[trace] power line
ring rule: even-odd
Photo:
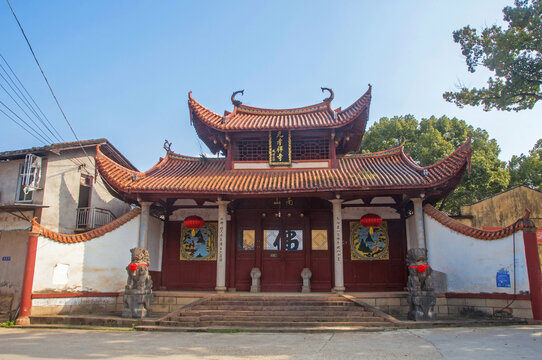
[[[49,142],[43,135],[39,133],[34,129],[23,119],[18,115],[10,108],[3,102],[0,99],[0,104],[2,105],[8,110],[16,117],[25,124],[28,128],[33,130],[35,134],[39,136],[43,140],[40,140],[46,144],[50,143]]]
[[[19,108],[28,118],[36,127],[38,130],[43,131],[30,115],[23,109],[19,103],[9,92],[0,82],[0,86],[12,100]],[[54,143],[55,141],[50,138],[47,134],[43,133],[44,137],[48,138],[47,139],[50,143]],[[0,76],[4,77],[0,73]]]
[[[7,3],[20,29],[33,56],[35,61],[38,66],[43,77],[48,86],[51,93],[57,105],[61,112],[63,117],[67,123],[72,133],[75,137],[79,144],[81,148],[91,163],[93,162],[82,145],[82,144],[75,132],[72,126],[64,112],[45,74],[30,43],[19,20],[16,15],[11,5],[9,0],[6,0]]]
[[[32,102],[36,107],[51,127],[62,141],[65,142],[64,138],[61,135],[55,127],[44,113],[41,108],[36,102],[32,96],[28,91],[17,75],[3,56],[1,53],[0,56],[3,60],[17,81],[21,86]],[[8,76],[9,78],[9,75],[6,70],[4,70]],[[2,67],[3,68],[1,64],[0,67]]]
[[[27,132],[32,136],[38,140],[38,141],[43,142],[43,140],[39,139],[37,136],[32,133],[26,128],[5,112],[1,109],[0,108],[0,112],[2,112],[5,116],[11,120],[16,124],[21,127],[21,128]]]
[[[22,34],[25,39],[27,44],[42,75],[56,103],[63,117],[86,157],[88,158],[91,165],[93,164],[92,160],[88,154],[85,150],[81,142],[64,112],[44,72],[30,43],[28,38],[25,33],[23,28],[12,7],[9,0],[6,0],[7,3],[20,29]],[[108,191],[103,184],[101,184],[104,189]],[[96,163],[94,161],[94,167],[96,167]],[[89,171],[85,169],[87,172]]]
[[[0,76],[15,94],[33,114],[39,121],[42,125],[52,136],[55,140],[60,142],[60,139],[52,132],[47,124],[43,120],[28,100],[21,90],[13,80],[9,74],[4,67],[0,63],[0,69],[2,69],[6,75],[7,79],[0,71]]]

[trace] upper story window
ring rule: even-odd
[[[38,190],[41,177],[42,158],[33,154],[26,154],[24,165],[22,163],[19,168],[19,172],[16,197],[16,202],[32,202],[32,195],[33,191]]]
[[[292,146],[291,150],[292,160],[316,160],[329,159],[329,139],[320,137],[298,137],[292,136]],[[253,138],[246,138],[236,142],[234,148],[233,161],[269,161],[269,139]]]
[[[16,202],[32,202],[32,197],[33,191],[28,191],[28,189],[25,189],[27,184],[34,182],[35,171],[35,167],[28,167],[23,164],[19,165],[19,172],[17,188]]]

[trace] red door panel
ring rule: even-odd
[[[405,262],[406,250],[406,238],[404,228],[404,220],[387,220],[389,244],[389,260],[352,260],[350,249],[350,221],[343,221],[344,277],[346,291],[403,291],[406,285],[407,271]]]
[[[182,222],[169,221],[165,223],[164,234],[164,256],[162,280],[162,286],[169,290],[214,290],[216,283],[216,261],[194,261],[180,260],[180,246],[181,228]]]

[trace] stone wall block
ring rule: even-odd
[[[170,305],[175,304],[177,304],[177,300],[176,297],[168,296],[169,297],[164,297],[164,304]]]
[[[465,298],[447,298],[447,304],[450,306],[464,306],[465,304]]]
[[[436,297],[436,305],[439,306],[447,305],[448,303],[446,298],[444,297]]]
[[[514,308],[512,314],[514,317],[521,318],[532,319],[533,317],[532,310],[530,309],[520,309]]]
[[[377,298],[376,301],[376,305],[377,307],[384,306],[400,306],[400,299],[396,298]]]
[[[486,305],[486,299],[472,298],[466,298],[465,300],[465,304],[466,306],[475,307],[485,307]]]
[[[177,305],[186,305],[195,301],[199,299],[200,298],[190,298],[178,297],[177,300]]]
[[[157,304],[159,305],[152,305],[151,307],[153,312],[160,313],[168,313],[169,311],[169,305],[161,304]]]
[[[376,306],[376,299],[374,298],[360,298],[361,301],[367,304],[372,306]]]

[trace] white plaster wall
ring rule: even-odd
[[[514,258],[513,235],[497,240],[481,240],[469,237],[456,232],[444,226],[429,216],[425,214],[426,238],[429,263],[433,269],[447,273],[448,292],[487,293],[503,293],[514,294]],[[516,263],[515,268],[517,293],[529,291],[529,287],[523,237],[522,232],[517,232],[515,236]],[[496,275],[499,270],[504,268],[510,273],[511,288],[496,287]]]
[[[342,210],[342,216],[343,220],[358,220],[364,215],[370,213],[376,214],[382,217],[382,219],[400,219],[400,215],[394,208],[388,207],[344,207]]]
[[[147,247],[149,251],[151,263],[149,270],[156,271],[161,271],[162,263],[163,234],[163,230],[164,222],[157,218],[150,215],[149,219],[148,236]]]
[[[76,225],[76,215],[78,204],[81,174],[89,175],[94,178],[95,174],[94,156],[95,148],[85,148],[90,159],[80,150],[69,150],[63,151],[58,155],[51,153],[48,156],[43,204],[50,207],[43,209],[41,220],[43,226],[51,230],[64,233],[73,233]],[[119,217],[129,211],[129,205],[120,200],[113,197],[106,189],[99,175],[92,184],[91,207],[97,207],[111,210],[115,216]],[[81,168],[75,163],[85,163],[85,167]]]
[[[16,199],[17,186],[19,170],[20,165],[24,163],[24,159],[21,160],[5,161],[0,162],[0,203],[14,203]]]
[[[169,218],[170,221],[183,221],[187,217],[192,215],[196,215],[201,217],[206,221],[218,221],[218,207],[214,208],[203,208],[183,209],[179,209],[173,212],[173,213]],[[228,214],[227,221],[231,220],[231,218]]]
[[[82,291],[103,292],[115,292],[123,290],[127,277],[125,269],[131,259],[130,249],[137,246],[139,227],[139,216],[101,237],[84,242],[71,244],[60,243],[42,236],[38,237],[37,257],[34,277],[33,292],[78,292]],[[66,284],[59,284],[57,275],[56,284],[53,280],[54,269],[57,264],[69,265]]]

